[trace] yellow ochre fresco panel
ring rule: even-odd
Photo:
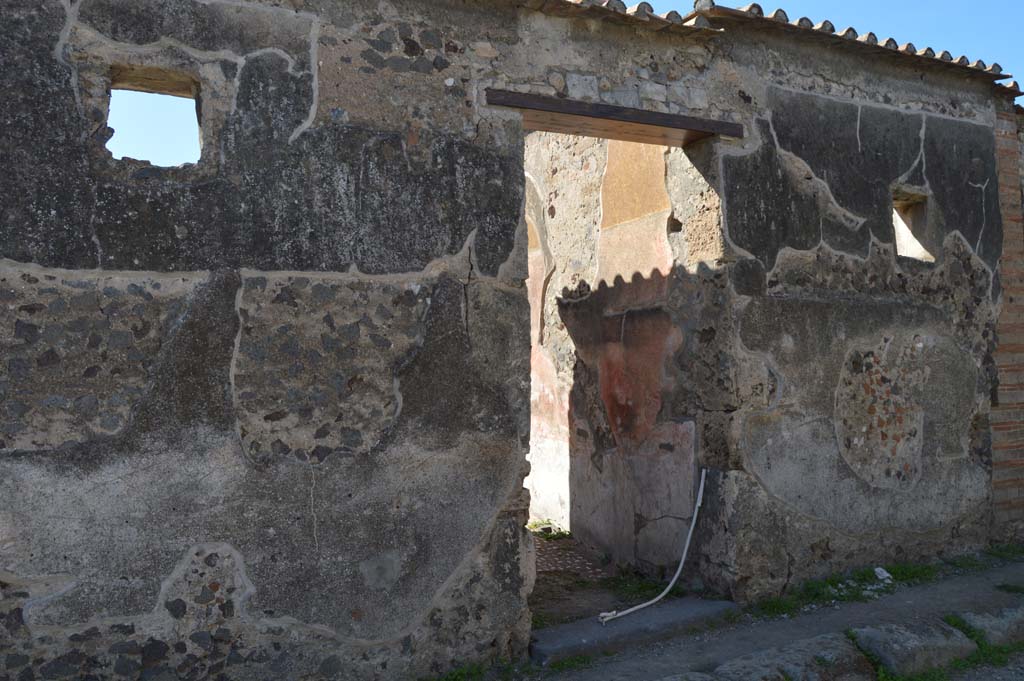
[[[665,184],[665,147],[612,140],[608,142],[608,159],[602,191],[602,229],[612,229],[619,225],[653,214],[672,210]]]
[[[636,272],[647,279],[654,270],[666,276],[672,267],[672,255],[667,234],[667,224],[672,208],[665,181],[666,170],[665,147],[611,140],[608,144],[608,160],[602,188],[602,217],[598,248],[598,278],[611,283],[618,275],[629,282]]]

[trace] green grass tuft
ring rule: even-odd
[[[889,672],[883,667],[878,670],[878,681],[949,681],[949,675],[947,671],[943,669],[936,669],[927,671],[920,674],[908,676],[896,675]]]
[[[961,617],[957,615],[951,614],[944,617],[943,621],[947,624],[961,631],[970,639],[979,645],[983,645],[985,642],[984,634],[978,630],[972,627]]]
[[[796,614],[802,606],[794,597],[774,597],[763,600],[752,607],[752,611],[755,615],[767,617],[777,617],[785,615],[790,616]]]
[[[660,594],[665,588],[667,584],[643,576],[635,573],[623,572],[616,576],[604,578],[600,582],[601,586],[613,592],[618,598],[628,601],[635,600],[639,601],[652,599]],[[683,597],[686,593],[685,589],[677,583],[668,595],[670,597]]]
[[[548,520],[536,520],[527,524],[527,529],[537,537],[540,538],[553,541],[569,538],[573,535],[560,527],[552,521]]]
[[[1004,592],[1019,595],[1024,595],[1024,586],[1015,584],[1007,584],[1009,583],[997,585],[995,588]]]
[[[457,668],[440,677],[437,677],[435,681],[483,681],[486,674],[486,669],[479,665],[470,665]]]
[[[920,584],[934,581],[938,575],[938,569],[935,565],[927,564],[903,563],[898,563],[885,566],[885,568],[892,576],[894,581],[898,583],[909,584]]]
[[[952,558],[946,560],[952,566],[960,570],[973,571],[984,569],[986,567],[986,563],[974,555],[969,554]]]
[[[742,611],[738,610],[731,610],[721,617],[725,624],[734,624],[740,621],[742,617]]]
[[[586,668],[593,664],[593,658],[587,655],[578,655],[555,662],[550,665],[549,669],[554,672],[563,672],[582,669]]]
[[[757,616],[774,617],[785,615],[793,615],[805,606],[819,604],[829,604],[837,602],[863,602],[892,590],[891,585],[882,584],[872,568],[863,568],[852,572],[847,576],[836,574],[820,580],[809,580],[798,589],[787,595],[767,599],[751,606],[748,611]]]
[[[983,632],[972,627],[960,617],[955,615],[948,615],[943,619],[946,623],[962,632],[978,645],[978,649],[965,659],[956,661],[951,665],[953,669],[960,670],[972,669],[979,667],[1001,667],[1009,664],[1011,657],[1024,651],[1024,643],[1007,645],[993,645],[988,642]]]
[[[550,626],[550,621],[542,614],[533,611],[531,618],[531,628],[534,630],[542,629]]]
[[[879,581],[873,568],[862,568],[851,572],[850,579],[854,582],[863,586],[873,584]]]
[[[995,545],[986,550],[987,554],[996,558],[1003,559],[1018,559],[1024,557],[1024,546],[1017,544],[1004,544],[1000,545]]]
[[[872,569],[864,569],[852,574],[848,578],[838,575],[834,575],[823,580],[814,580],[806,582],[801,589],[798,598],[806,604],[817,603],[828,603],[833,601],[844,602],[863,602],[869,600],[869,596],[866,587],[879,583]]]

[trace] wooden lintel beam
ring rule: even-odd
[[[528,129],[672,146],[685,146],[695,141],[716,135],[740,138],[744,136],[743,126],[735,123],[575,100],[495,89],[486,89],[487,105],[515,108],[522,111],[524,128]]]

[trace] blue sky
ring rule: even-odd
[[[989,64],[997,62],[1024,83],[1024,40],[1018,34],[1024,25],[1024,0],[979,0],[969,3],[940,0],[784,0],[783,8],[793,20],[804,15],[816,22],[830,19],[839,30],[851,25],[861,33],[872,31],[881,39],[893,36],[899,43],[912,42],[919,48],[930,46],[938,52],[948,49],[955,57],[965,53],[971,60],[981,59]],[[171,166],[199,160],[199,142],[193,100],[121,91],[114,91],[112,99],[110,125],[116,131],[108,146],[117,158],[126,155],[151,161],[156,165]],[[684,14],[692,9],[692,0],[649,0],[659,13],[674,9]],[[773,11],[777,6],[761,3],[766,12]]]
[[[159,166],[172,166],[198,161],[200,154],[199,134],[195,101],[191,99],[120,90],[114,90],[112,94],[108,125],[116,131],[107,146],[117,159],[125,156],[148,161]]]
[[[1020,33],[1024,23],[1024,0],[976,0],[969,2],[946,0],[779,0],[779,5],[766,2],[759,3],[767,14],[780,6],[792,20],[805,16],[817,23],[827,18],[840,30],[852,25],[859,33],[873,32],[881,39],[891,37],[901,44],[911,42],[920,49],[929,45],[938,52],[947,50],[957,57],[963,54],[973,60],[980,59],[989,64],[997,62],[1020,82],[1024,82],[1024,46]],[[692,0],[648,0],[660,14],[675,9],[684,15],[693,9]],[[744,2],[717,2],[721,6],[736,7],[748,4]]]

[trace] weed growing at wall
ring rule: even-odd
[[[821,580],[810,580],[791,593],[765,599],[747,609],[753,616],[768,617],[792,616],[808,607],[848,602],[865,602],[893,592],[899,587],[926,584],[948,576],[965,572],[972,572],[992,567],[1002,560],[1017,560],[1024,557],[1024,547],[1013,545],[1005,545],[986,550],[987,557],[970,554],[946,559],[945,564],[927,563],[890,563],[883,568],[892,579],[880,579],[873,568],[861,568],[845,575],[837,574]],[[1024,593],[1024,586],[1000,585],[999,589],[1012,593]]]
[[[987,566],[986,562],[974,555],[965,555],[946,560],[953,567],[963,571],[975,571],[983,569]]]
[[[1002,545],[995,545],[986,550],[987,554],[993,557],[1006,560],[1024,558],[1024,545],[1016,544],[1004,544]]]
[[[996,589],[1009,593],[1019,595],[1024,595],[1024,585],[1014,584],[1001,584],[996,586]]]
[[[629,572],[624,572],[613,577],[609,577],[599,581],[602,587],[611,591],[618,597],[624,600],[631,600],[635,599],[639,601],[650,599],[659,595],[665,588],[666,584],[650,579],[638,574]],[[686,595],[686,591],[678,583],[667,596],[672,597],[682,597]]]
[[[486,674],[486,669],[479,665],[472,665],[456,668],[445,675],[432,680],[435,681],[484,681]]]
[[[551,664],[549,669],[553,672],[563,672],[582,669],[590,666],[594,661],[592,657],[584,655],[570,657],[565,659]]]
[[[526,528],[536,537],[547,540],[558,540],[570,538],[572,536],[570,532],[558,527],[553,521],[547,520],[538,520],[530,522]]]
[[[921,584],[933,581],[938,577],[939,571],[937,566],[930,564],[899,563],[895,564],[887,565],[885,569],[891,574],[895,582],[908,585]]]
[[[880,579],[872,568],[863,568],[846,575],[833,575],[822,580],[811,580],[804,583],[797,591],[788,595],[766,599],[752,606],[749,611],[756,616],[770,617],[791,616],[808,606],[823,605],[841,602],[864,602],[893,591],[894,582],[903,581],[894,578],[892,581]]]

